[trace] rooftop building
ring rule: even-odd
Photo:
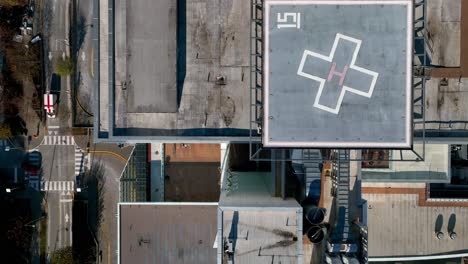
[[[468,242],[468,219],[466,207],[450,206],[422,205],[418,194],[408,192],[404,193],[364,193],[363,198],[367,200],[368,249],[369,261],[378,260],[401,261],[405,258],[410,261],[412,257],[416,260],[418,256],[423,259],[448,258],[458,254],[467,254]],[[443,237],[437,238],[438,232],[443,232]]]
[[[121,230],[129,241],[121,241],[120,256],[151,262],[196,260],[221,263],[307,263],[320,259],[337,260],[383,261],[454,257],[458,254],[467,254],[466,230],[468,162],[465,146],[449,145],[466,141],[467,129],[465,97],[467,58],[463,43],[468,21],[454,11],[459,8],[468,14],[467,5],[445,4],[438,0],[427,3],[423,0],[335,0],[255,0],[251,1],[209,0],[185,1],[100,1],[100,31],[98,79],[96,137],[104,141],[154,141],[135,154],[121,180],[125,201],[217,201],[215,215],[202,204],[154,204],[154,209],[145,206],[131,209],[121,207]],[[198,218],[200,212],[193,212],[195,225],[217,225],[216,233],[209,232],[210,250],[202,238],[202,249],[207,259],[200,260],[200,256],[182,253],[194,249],[178,240],[185,236],[197,238],[207,233],[179,223],[186,212],[193,213],[184,206],[205,209],[210,218]],[[320,227],[327,230],[321,245],[306,238],[309,228],[303,220],[303,206],[327,208]],[[144,223],[137,232],[132,230],[136,216],[128,216],[129,212],[148,218],[155,224]],[[199,142],[250,142],[254,147],[254,157],[248,144],[195,145]],[[454,166],[454,147],[461,153]],[[185,142],[181,144],[165,144],[156,142]],[[145,19],[156,15],[157,19]]]
[[[126,141],[171,140],[185,138],[192,140],[216,140],[237,139],[246,141],[249,134],[249,42],[250,6],[248,1],[208,0],[200,2],[163,0],[159,1],[143,0],[130,1],[118,0],[114,1],[100,1],[100,43],[95,43],[100,59],[95,71],[98,79],[95,101],[96,111],[95,135],[99,141]]]
[[[218,207],[216,203],[196,204],[184,203],[180,204],[160,203],[120,204],[118,209],[119,213],[119,251],[118,263],[208,263],[217,263],[216,256],[216,250],[213,246],[215,242],[217,227],[217,215]]]
[[[267,147],[364,147],[410,148],[412,141],[412,110],[413,8],[412,1],[291,1],[265,0],[263,14],[264,48],[262,55],[263,77],[263,129],[262,137],[263,145]]]
[[[367,161],[362,162],[362,178],[364,182],[429,182],[446,183],[450,182],[451,176],[451,162],[450,145],[444,144],[425,144],[424,148],[424,160],[416,162],[407,161],[405,162],[397,161],[401,153],[397,150],[383,151],[385,150],[365,150],[362,156]],[[414,144],[414,150],[423,153],[423,144]],[[405,153],[403,158],[416,160],[416,157],[411,157],[410,153]]]

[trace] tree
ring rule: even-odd
[[[30,243],[31,239],[31,230],[29,226],[26,226],[30,219],[22,216],[17,216],[14,220],[10,225],[6,234],[7,239],[14,243],[17,248],[23,248],[24,250],[28,250],[29,248]]]
[[[7,139],[13,137],[12,132],[10,128],[7,124],[3,123],[1,124],[0,125],[0,139]]]
[[[24,44],[17,43],[13,42],[9,42],[5,47],[6,53],[6,58],[7,64],[14,78],[19,81],[31,79],[34,76],[40,76],[41,65],[40,62],[40,52],[39,45],[34,45],[26,48]]]
[[[26,4],[28,2],[25,0],[0,0],[0,6],[4,6],[8,7],[15,6],[22,6]]]
[[[54,264],[72,264],[74,263],[73,258],[73,254],[72,247],[67,247],[56,250],[52,253],[51,258],[51,263]]]
[[[60,58],[57,62],[55,66],[55,70],[58,75],[63,76],[67,76],[73,73],[74,69],[74,66],[73,61],[70,57],[66,57],[64,58]]]

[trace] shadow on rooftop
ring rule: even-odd
[[[177,105],[180,106],[184,83],[186,75],[186,15],[186,0],[177,0],[177,49],[176,54],[177,52]]]

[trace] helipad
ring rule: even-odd
[[[412,143],[412,69],[413,5],[411,0],[397,1],[321,1],[313,0],[292,1],[264,0],[264,111],[263,144],[267,147],[336,147],[359,148],[375,147],[392,148],[410,148]]]

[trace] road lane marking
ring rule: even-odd
[[[74,137],[72,136],[64,136],[50,135],[46,135],[48,136],[44,136],[44,141],[43,139],[42,145],[75,145]]]
[[[59,218],[58,235],[58,243],[60,249],[62,246],[62,242],[61,244],[62,240],[62,205],[60,202],[59,207]]]
[[[92,60],[92,62],[90,64],[90,75],[93,80],[94,78],[94,60]],[[94,58],[94,51],[93,47],[91,47],[90,56],[92,58]]]
[[[118,158],[126,164],[129,161],[126,158],[119,154],[115,152],[109,151],[99,150],[95,150],[97,151],[87,151],[87,153],[100,154],[109,154],[114,156]]]
[[[75,148],[75,176],[76,176],[80,175],[83,170],[84,158],[84,153],[82,153],[80,148]]]
[[[74,181],[43,181],[41,184],[41,191],[52,191],[73,192],[74,190]]]
[[[69,239],[69,245],[71,248],[73,240],[71,239],[73,238],[72,225],[73,217],[70,217],[70,221],[69,234],[70,234]],[[73,214],[72,207],[70,204],[69,209],[70,215],[72,215]]]

